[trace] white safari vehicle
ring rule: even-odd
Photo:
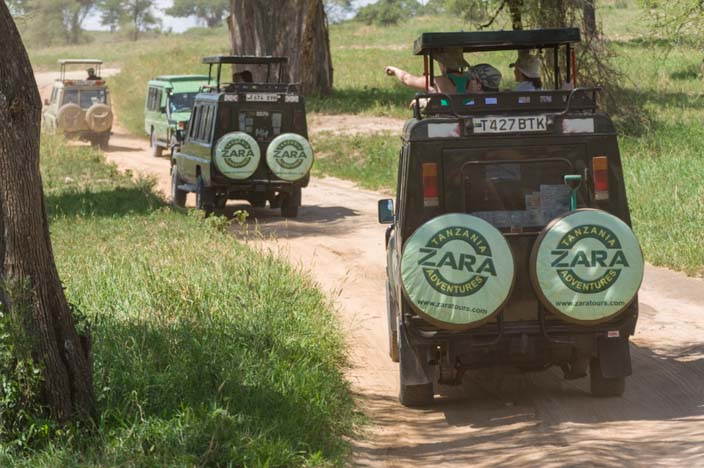
[[[86,59],[63,59],[58,62],[61,70],[59,79],[55,80],[50,98],[45,99],[42,124],[44,130],[50,133],[62,133],[67,137],[85,140],[104,149],[108,146],[113,120],[109,91],[105,81],[100,76],[102,60]],[[86,71],[86,75],[77,79],[67,76],[67,70],[69,66],[80,66]]]

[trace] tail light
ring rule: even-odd
[[[592,158],[592,174],[594,189],[595,200],[609,200],[608,183],[608,158],[605,156],[597,156]]]
[[[436,163],[422,163],[423,179],[424,207],[434,207],[439,206],[438,175],[437,166]]]

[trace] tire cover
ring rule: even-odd
[[[627,224],[615,216],[603,211],[591,209],[580,209],[561,216],[552,221],[542,232],[533,246],[530,263],[531,280],[540,300],[550,310],[568,321],[585,324],[602,322],[610,319],[626,309],[638,292],[644,273],[644,259],[638,240]]]
[[[444,328],[455,329],[466,329],[480,325],[498,312],[509,298],[514,283],[515,267],[512,252],[503,235],[492,225],[480,218],[466,214],[455,213],[440,216],[429,221],[416,230],[406,243],[401,260],[401,276],[404,292],[416,311],[426,320]]]
[[[113,115],[109,106],[101,103],[98,103],[91,106],[86,113],[85,119],[90,130],[97,133],[102,133],[112,129]]]
[[[57,126],[60,129],[66,131],[77,131],[83,128],[81,121],[83,116],[82,109],[76,103],[69,103],[64,105],[58,110],[56,118]]]
[[[254,138],[247,134],[242,132],[232,132],[221,137],[218,141],[215,148],[215,160],[218,170],[227,177],[233,179],[240,180],[248,178],[253,175],[259,165],[261,158],[261,153],[258,144]]]
[[[268,147],[266,156],[268,165],[274,174],[281,179],[288,181],[296,181],[306,176],[312,166],[314,158],[312,148],[307,139],[300,135],[291,133],[286,133],[280,135],[272,140]]]

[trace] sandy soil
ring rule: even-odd
[[[354,441],[352,465],[366,467],[437,466],[550,466],[704,466],[704,280],[648,265],[640,295],[641,315],[636,336],[632,342],[633,376],[628,379],[624,398],[596,399],[588,395],[588,379],[565,382],[557,370],[536,374],[509,375],[480,380],[476,375],[467,375],[463,386],[443,389],[437,403],[431,409],[409,410],[397,404],[398,368],[388,357],[384,289],[384,226],[376,224],[376,201],[384,195],[359,189],[349,182],[331,178],[313,179],[303,194],[303,206],[298,220],[285,222],[276,211],[229,203],[227,213],[246,207],[252,214],[246,227],[232,226],[233,233],[256,247],[274,250],[311,275],[335,302],[349,341],[351,364],[348,375],[358,399],[372,422],[361,439]],[[131,136],[117,128],[105,156],[123,169],[155,177],[159,188],[169,193],[169,160],[150,158],[147,140]],[[346,116],[334,118],[348,128],[367,120]],[[313,131],[333,121],[326,116],[322,125],[312,120]]]

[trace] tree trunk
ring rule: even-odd
[[[583,0],[583,9],[584,31],[586,38],[590,40],[596,37],[598,33],[596,21],[595,6],[595,0]]]
[[[227,21],[230,31],[233,55],[269,55],[286,56],[289,60],[287,72],[289,81],[300,83],[304,94],[330,94],[332,90],[332,61],[330,52],[327,21],[322,0],[281,0],[273,9],[269,0],[231,0],[231,14]]]
[[[43,367],[43,398],[55,418],[61,420],[92,414],[94,404],[89,337],[79,336],[55,266],[44,202],[39,165],[40,112],[41,108],[40,99],[30,62],[6,4],[2,2],[0,6],[0,84],[0,158],[0,223],[4,228],[0,237],[0,272],[6,311],[23,324],[25,333],[32,346],[32,359]]]
[[[512,23],[512,30],[523,30],[522,9],[524,4],[523,0],[508,0],[507,3],[509,7],[509,10]]]

